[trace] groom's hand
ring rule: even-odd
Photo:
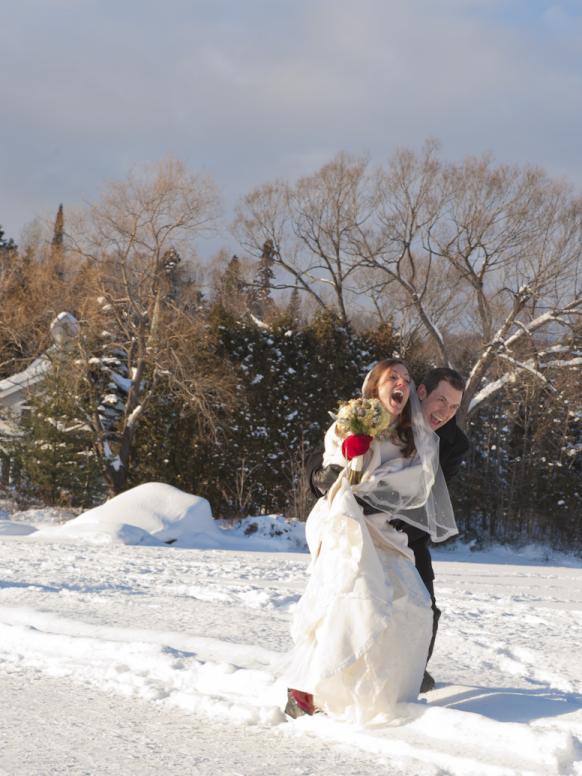
[[[312,472],[311,479],[312,491],[314,488],[318,497],[325,496],[329,490],[333,485],[342,471],[342,467],[335,465],[329,465]]]
[[[342,443],[342,454],[348,461],[357,456],[364,455],[369,450],[373,437],[368,435],[360,434],[347,436]]]

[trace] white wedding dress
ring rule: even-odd
[[[361,723],[389,721],[397,714],[397,703],[416,701],[424,672],[432,630],[432,614],[430,597],[414,565],[413,552],[408,548],[406,534],[396,531],[388,522],[393,516],[381,513],[365,517],[346,478],[343,473],[325,498],[319,500],[308,518],[306,532],[312,559],[307,587],[294,612],[292,631],[295,646],[290,655],[285,677],[289,687],[313,694],[315,704],[334,717]],[[401,474],[404,483],[413,476],[413,467],[405,463]],[[378,462],[380,443],[374,441]]]

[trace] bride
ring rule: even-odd
[[[457,533],[447,489],[438,462],[438,438],[425,424],[408,370],[403,362],[393,359],[380,361],[367,376],[362,389],[364,398],[378,398],[394,418],[388,432],[377,438],[357,435],[342,441],[335,432],[335,422],[326,433],[323,465],[317,473],[319,489],[327,494],[318,501],[307,520],[306,536],[312,558],[310,580],[293,616],[292,635],[295,644],[285,674],[290,689],[286,712],[292,717],[313,713],[316,707],[337,718],[363,723],[385,721],[394,717],[397,703],[416,700],[424,672],[432,631],[431,599],[415,568],[413,552],[408,548],[406,534],[396,529],[391,521],[402,521],[428,532],[433,541],[441,541]],[[350,486],[345,468],[350,457],[365,453],[364,468],[360,483]]]

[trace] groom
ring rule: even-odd
[[[469,447],[469,442],[465,434],[457,425],[455,416],[459,408],[465,387],[465,383],[461,375],[455,370],[445,367],[430,370],[418,386],[417,393],[425,421],[439,437],[439,463],[447,485],[456,474]],[[408,535],[408,544],[414,554],[416,567],[431,597],[433,613],[433,634],[430,645],[427,662],[431,657],[434,647],[441,612],[436,604],[434,589],[434,574],[429,546],[429,535],[420,529],[402,522],[397,527]],[[429,671],[425,671],[420,691],[424,693],[433,689],[435,682]]]

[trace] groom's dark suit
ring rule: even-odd
[[[433,613],[433,633],[429,649],[428,660],[432,656],[441,612],[436,603],[434,592],[434,574],[429,545],[429,535],[421,530],[400,521],[395,521],[396,527],[408,534],[408,545],[413,550],[415,558],[415,565],[431,597]],[[439,462],[447,485],[458,471],[469,447],[468,439],[462,430],[457,426],[455,416],[435,432],[439,437]]]
[[[434,590],[434,574],[429,546],[429,534],[398,519],[392,523],[397,529],[405,532],[408,537],[408,544],[414,554],[416,567],[431,597],[433,613],[433,634],[429,648],[428,659],[432,654],[441,612],[436,605]],[[469,446],[468,439],[462,430],[457,426],[455,416],[435,432],[439,437],[439,462],[447,485],[458,471]],[[319,449],[309,458],[306,466],[312,492],[318,498],[324,496],[335,481],[342,467],[337,466],[323,467],[323,449]],[[366,515],[376,511],[373,507],[358,499]]]

